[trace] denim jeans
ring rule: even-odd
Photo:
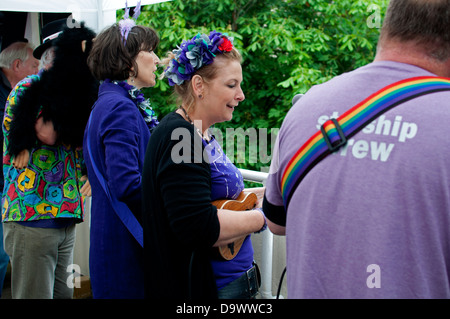
[[[10,257],[11,265],[11,291],[13,299],[69,299],[73,297],[73,287],[69,287],[67,280],[73,274],[68,271],[68,266],[73,263],[73,250],[75,242],[75,225],[59,228],[41,228],[24,226],[14,222],[8,222],[3,224],[4,230],[4,236],[5,250]]]
[[[255,265],[241,276],[218,291],[218,299],[254,299],[258,292],[260,283],[259,282],[259,271],[256,265]]]

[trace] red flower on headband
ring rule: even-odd
[[[219,49],[220,50],[224,52],[230,52],[232,50],[233,46],[233,45],[228,39],[224,37],[223,40],[224,40],[222,44],[218,47]]]

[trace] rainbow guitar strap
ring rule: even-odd
[[[435,92],[446,91],[450,91],[450,78],[437,77],[433,76],[425,76],[406,79],[392,84],[378,91],[356,105],[336,119],[331,119],[324,123],[319,130],[308,140],[298,150],[291,159],[282,175],[281,188],[284,204],[286,211],[293,193],[307,173],[319,162],[328,155],[334,152],[347,143],[348,139],[353,136],[383,113],[400,104],[420,96]]]

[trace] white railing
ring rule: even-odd
[[[273,259],[273,234],[268,230],[261,233],[262,239],[261,260],[261,264],[257,266],[259,266],[261,273],[261,286],[260,290],[261,298],[266,299],[275,299],[276,297],[272,295]],[[244,169],[239,169],[243,176],[244,180],[251,182],[259,183],[265,185],[266,180],[268,176],[268,173],[255,171]]]
[[[251,182],[259,183],[265,185],[266,180],[268,176],[268,173],[255,171],[251,170],[243,169],[241,168],[239,169],[243,176],[244,180]]]

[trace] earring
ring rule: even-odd
[[[197,96],[200,97],[198,98],[203,99],[203,96],[201,94]]]

